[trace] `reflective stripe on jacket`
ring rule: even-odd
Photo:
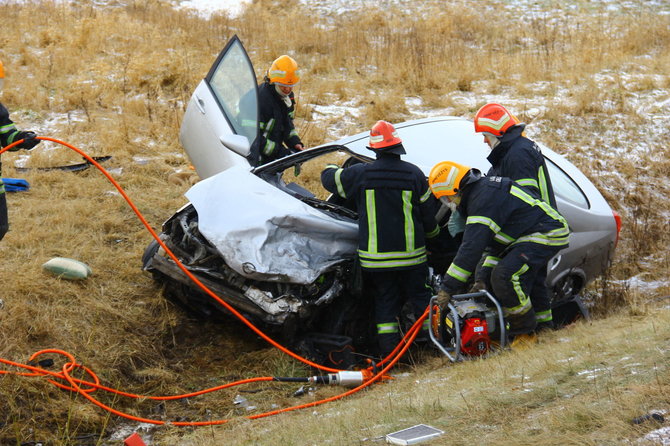
[[[296,144],[302,144],[293,123],[293,119],[295,111],[295,101],[293,91],[289,95],[291,106],[287,106],[276,90],[275,85],[265,82],[260,85],[258,90],[259,110],[259,124],[260,130],[258,143],[260,156],[260,165],[291,154]]]
[[[3,148],[14,142],[18,133],[19,133],[14,124],[9,117],[9,113],[7,109],[0,103],[0,144]]]
[[[0,102],[0,146],[5,147],[15,141],[18,133],[19,133],[14,124],[9,117],[9,113],[7,109]],[[0,193],[5,193],[5,189],[3,183],[0,178]],[[0,161],[0,176],[2,171],[1,167],[2,165]],[[19,150],[16,147],[15,150]]]
[[[485,250],[492,254],[485,259],[486,266],[493,267],[508,247],[521,243],[533,243],[562,249],[568,246],[569,230],[567,222],[556,210],[540,199],[532,195],[510,179],[495,176],[482,178],[468,185],[462,192],[461,202],[458,209],[466,219],[465,229],[462,242],[457,254],[444,277],[443,285],[447,291],[455,292],[470,278]]]
[[[427,262],[426,239],[436,237],[440,230],[435,220],[435,206],[428,201],[432,198],[425,176],[417,166],[401,160],[398,155],[381,154],[377,160],[371,163],[357,164],[347,168],[340,168],[334,165],[327,166],[321,175],[322,183],[327,190],[345,199],[353,199],[359,214],[359,245],[358,254],[362,267],[371,270],[387,270],[412,268]]]
[[[526,125],[522,124],[514,127],[506,132],[500,140],[499,144],[493,149],[487,159],[492,166],[486,176],[497,176],[510,178],[529,190],[556,209],[556,203],[553,189],[548,172],[545,159],[536,143],[521,135]]]

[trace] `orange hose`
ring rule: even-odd
[[[30,372],[11,372],[0,370],[0,375],[12,373],[23,376],[50,376],[49,382],[65,390],[69,390],[80,394],[97,406],[114,414],[134,421],[156,424],[171,424],[177,426],[201,426],[223,424],[230,420],[218,420],[202,422],[168,422],[138,417],[113,409],[89,395],[96,389],[104,390],[115,394],[132,398],[158,400],[173,400],[195,396],[251,382],[272,381],[273,377],[260,377],[243,380],[183,395],[155,397],[138,395],[121,391],[100,385],[99,379],[93,371],[76,362],[73,355],[61,350],[47,349],[34,353],[30,358],[29,362],[46,353],[56,353],[64,356],[69,360],[63,366],[60,373],[53,372],[40,368],[0,358],[0,363],[32,371]],[[295,359],[319,370],[335,373],[340,370],[317,364],[293,352],[275,341],[255,326],[236,310],[207,287],[185,267],[159,237],[124,190],[98,162],[81,150],[65,142],[50,137],[36,137],[36,139],[58,143],[78,153],[99,170],[116,188],[152,236],[176,264],[195,284],[239,319],[253,331],[267,342]],[[381,363],[389,362],[382,370],[373,375],[370,367],[365,371],[367,377],[361,385],[338,395],[318,401],[263,413],[246,417],[252,420],[299,409],[315,406],[340,399],[357,392],[377,381],[384,379],[386,374],[397,362],[407,350],[417,335],[428,313],[427,308],[424,313],[407,332],[400,343],[388,357],[383,359]],[[76,368],[82,369],[92,378],[93,383],[72,377],[71,372]],[[0,150],[0,154],[22,143],[24,140],[19,140]],[[55,379],[66,380],[69,386],[58,383]],[[81,384],[88,387],[82,389]]]
[[[106,405],[89,394],[97,388],[112,393],[137,399],[170,400],[185,398],[252,382],[273,381],[273,377],[260,377],[248,379],[200,391],[182,395],[166,397],[143,396],[120,391],[106,387],[100,385],[97,377],[91,370],[75,363],[73,356],[65,351],[54,349],[38,351],[30,357],[32,361],[43,353],[56,353],[67,357],[70,361],[63,365],[60,373],[50,371],[0,358],[0,363],[34,371],[28,376],[48,375],[52,377],[66,380],[70,384],[69,388],[51,379],[47,380],[63,389],[72,391],[80,394],[95,405],[115,415],[134,421],[160,425],[169,424],[177,426],[208,426],[226,424],[230,419],[191,422],[181,421],[166,422],[166,421],[135,416],[118,410]],[[428,313],[428,309],[410,329],[400,344],[401,348],[397,355],[391,359],[387,365],[375,375],[369,372],[361,385],[355,388],[329,398],[254,415],[247,416],[248,419],[259,419],[287,412],[316,406],[341,399],[357,392],[386,377],[385,375],[397,362],[402,357],[418,334],[421,325]],[[69,374],[75,368],[82,368],[96,381],[93,383],[74,378]],[[89,389],[82,389],[80,384],[88,385]],[[0,370],[0,374],[8,374],[12,372]],[[15,373],[21,375],[29,375],[24,373]]]
[[[234,308],[222,299],[207,287],[185,267],[175,255],[164,243],[117,181],[94,159],[81,150],[65,142],[55,139],[47,137],[36,137],[36,139],[55,142],[71,149],[79,154],[98,169],[120,193],[145,227],[157,242],[184,273],[207,294],[218,302],[239,319],[253,331],[267,342],[292,357],[314,368],[330,372],[337,372],[341,370],[322,366],[307,359],[293,352],[275,341],[262,331],[255,326]],[[0,150],[0,154],[9,149],[23,142],[23,140],[19,140]]]

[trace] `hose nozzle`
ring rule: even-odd
[[[358,387],[368,380],[373,376],[366,370],[362,370],[360,371],[342,371],[326,375],[310,377],[310,381],[316,383],[335,385],[339,385],[347,387]]]

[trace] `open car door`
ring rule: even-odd
[[[205,78],[199,83],[188,104],[180,130],[180,141],[201,179],[205,179],[233,166],[251,167],[249,160],[250,148],[258,133],[258,96],[256,76],[251,62],[245,49],[237,36],[233,36],[219,55]]]

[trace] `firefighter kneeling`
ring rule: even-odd
[[[434,166],[429,175],[429,185],[434,195],[448,206],[459,211],[466,220],[462,243],[453,261],[444,276],[438,295],[437,304],[444,309],[452,295],[462,291],[470,280],[481,257],[486,254],[482,267],[477,270],[473,290],[484,288],[491,290],[501,305],[509,328],[508,332],[514,343],[522,341],[534,332],[536,325],[535,313],[530,301],[530,290],[537,274],[557,252],[568,246],[569,230],[566,220],[548,204],[534,197],[510,179],[496,176],[485,177],[477,170],[447,160]]]

